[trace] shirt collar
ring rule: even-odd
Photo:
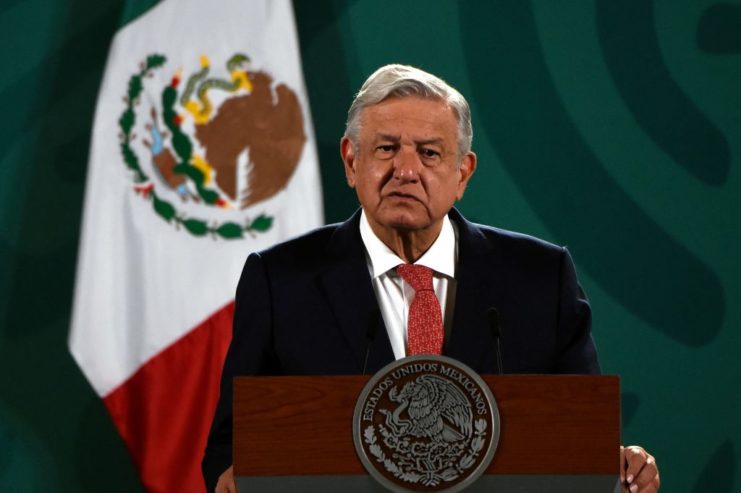
[[[427,266],[437,273],[453,278],[455,277],[455,268],[457,253],[457,240],[454,228],[447,215],[443,219],[441,232],[431,246],[414,264]],[[377,278],[405,262],[398,256],[376,236],[371,228],[363,209],[360,220],[360,229],[361,237],[366,249],[369,259],[373,278]]]

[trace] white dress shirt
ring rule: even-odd
[[[360,234],[366,250],[366,259],[373,287],[396,360],[405,357],[407,353],[407,318],[410,305],[415,293],[414,289],[396,273],[395,268],[405,262],[378,238],[371,228],[363,210],[360,220]],[[455,272],[457,261],[457,233],[449,218],[445,216],[440,234],[427,251],[414,264],[423,265],[433,270],[433,287],[441,307],[446,340],[449,335],[452,326],[456,287]]]

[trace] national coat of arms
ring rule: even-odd
[[[169,83],[162,87],[149,87],[155,70],[164,70],[168,58],[160,54],[149,54],[129,80],[122,113],[118,121],[121,156],[133,177],[133,190],[152,203],[152,210],[164,220],[196,236],[210,235],[216,238],[233,239],[265,232],[272,227],[273,217],[263,212],[247,216],[243,211],[270,198],[285,187],[299,163],[306,140],[301,106],[297,94],[286,85],[277,82],[266,72],[252,69],[248,55],[238,53],[223,62],[223,67],[213,67],[208,57],[202,55],[198,69],[188,74],[181,68],[174,70]]]
[[[481,475],[491,461],[499,436],[499,417],[494,399],[488,387],[477,374],[461,363],[446,357],[425,355],[406,358],[393,363],[377,373],[365,387],[356,405],[354,419],[354,441],[359,457],[370,474],[390,490],[399,492],[414,491],[454,492],[463,489]]]

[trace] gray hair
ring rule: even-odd
[[[441,79],[429,73],[411,66],[396,64],[391,64],[382,67],[375,71],[365,82],[357,94],[348,112],[345,135],[357,147],[360,130],[362,112],[365,108],[379,103],[389,98],[418,97],[446,102],[452,109],[456,117],[458,125],[458,149],[459,159],[471,150],[473,135],[471,120],[470,108],[465,98],[455,89]]]

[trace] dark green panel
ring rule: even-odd
[[[343,136],[347,110],[357,89],[351,82],[341,34],[340,17],[356,2],[337,0],[322,0],[318,1],[293,1],[294,6],[305,78],[314,124],[320,162],[326,222],[330,223],[345,220],[358,206],[357,199],[345,180],[339,153],[339,139]]]
[[[644,0],[625,0],[618,2],[607,0],[598,0],[597,5],[597,22],[600,42],[604,51],[606,64],[612,75],[618,90],[630,108],[638,124],[677,163],[698,179],[710,185],[721,186],[727,181],[730,164],[730,150],[726,138],[714,124],[707,119],[674,81],[662,58],[656,32],[653,4]]]
[[[741,6],[727,3],[717,3],[706,9],[698,25],[697,34],[697,42],[699,47],[706,52],[720,54],[736,54],[741,52]]]
[[[0,357],[6,377],[0,380],[0,491],[27,492],[138,491],[142,489],[130,459],[99,397],[93,392],[67,351],[67,338],[92,117],[111,38],[119,26],[124,2],[30,0],[23,3],[5,3],[0,9],[0,24],[11,23],[17,46],[15,63],[5,65],[0,76],[0,94],[13,118],[5,118],[0,125],[0,159],[3,179],[0,191]]]
[[[489,7],[483,4],[465,3],[461,5],[462,31],[476,106],[490,110],[482,113],[483,131],[492,142],[508,171],[525,195],[533,208],[560,242],[571,244],[576,257],[608,292],[634,313],[679,342],[692,346],[707,344],[719,331],[725,315],[725,295],[718,278],[708,266],[665,232],[662,227],[649,217],[611,177],[576,129],[555,89],[542,55],[532,12],[528,2],[495,2],[494,8],[508,12],[509,16],[486,17]],[[485,59],[476,49],[486,49]]]
[[[737,457],[733,443],[729,440],[725,440],[717,449],[704,466],[700,475],[696,481],[691,493],[703,493],[707,491],[710,484],[714,493],[730,493],[734,491],[734,484],[736,480],[739,466]]]

